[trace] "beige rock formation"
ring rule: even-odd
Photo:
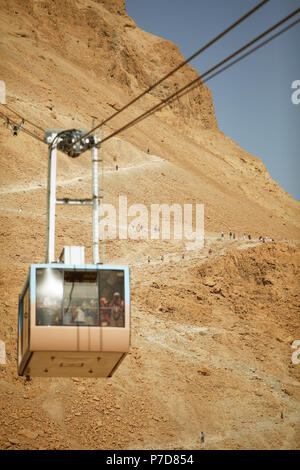
[[[205,245],[203,249],[186,252],[184,242],[173,240],[108,240],[100,249],[104,262],[127,263],[131,266],[132,302],[132,350],[112,379],[34,379],[28,383],[17,376],[16,363],[18,298],[31,263],[44,261],[46,223],[47,146],[22,133],[15,138],[5,126],[0,125],[0,218],[1,253],[0,338],[6,345],[6,364],[0,364],[0,449],[201,449],[201,431],[205,431],[205,448],[246,449],[266,448],[289,449],[299,448],[299,366],[291,363],[291,342],[299,338],[299,204],[272,180],[259,157],[248,154],[218,129],[211,91],[204,85],[103,145],[105,203],[117,203],[118,195],[127,195],[129,204],[203,203],[205,207]],[[181,62],[184,58],[174,44],[140,30],[126,13],[124,0],[32,0],[0,1],[0,77],[6,84],[8,106],[42,128],[70,128],[91,129],[93,120],[101,122]],[[87,261],[91,261],[91,215],[87,210],[62,207],[57,210],[56,255],[64,245],[80,244],[87,247]],[[58,196],[89,197],[91,184],[90,156],[87,152],[76,160],[59,153],[58,176]],[[186,65],[179,72],[102,128],[100,134],[105,137],[197,76],[197,72]],[[260,244],[259,235],[275,238],[275,243]],[[43,138],[43,132],[26,122],[24,126]],[[252,235],[252,241],[239,238],[243,233]],[[237,235],[234,241],[227,236],[230,230]],[[19,120],[6,109],[8,116]],[[224,229],[225,241],[219,237]]]

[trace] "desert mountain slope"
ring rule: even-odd
[[[7,86],[8,102],[12,107],[43,128],[91,128],[93,117],[100,121],[107,117],[183,60],[176,46],[139,29],[124,11],[123,2],[114,2],[115,8],[105,9],[105,2],[81,1],[69,0],[56,2],[17,1],[13,3],[1,2],[1,75]],[[140,158],[147,162],[147,150],[172,164],[162,184],[167,187],[170,181],[174,189],[174,201],[182,201],[181,183],[191,189],[189,199],[205,204],[207,229],[221,230],[223,226],[238,231],[251,231],[259,235],[262,230],[275,237],[298,238],[299,205],[272,180],[260,160],[245,152],[218,130],[210,91],[204,84],[195,91],[121,135],[117,146],[112,140],[103,146],[106,162],[112,162],[112,156],[118,159],[120,168],[131,163],[131,152],[125,141],[144,152]],[[6,155],[13,155],[5,160],[1,178],[2,188],[8,185],[25,184],[34,178],[37,184],[46,180],[46,148],[23,134],[16,140],[2,127],[0,137]],[[186,66],[126,112],[108,123],[103,132],[104,136],[130,120],[197,75],[191,67]],[[76,173],[78,167],[84,174],[87,170],[87,160],[71,162],[62,156],[62,174]],[[151,182],[152,189],[151,202],[169,202],[167,194],[160,191],[162,183],[155,174]],[[141,198],[144,187],[140,185],[134,191],[136,201]],[[128,174],[126,180],[127,192],[135,180]],[[149,178],[144,175],[143,181],[147,186]],[[109,201],[110,191],[106,195]]]
[[[291,364],[292,342],[299,339],[299,205],[271,179],[260,159],[247,153],[218,129],[211,91],[204,85],[173,104],[105,143],[101,149],[103,160],[104,202],[118,205],[118,197],[126,194],[129,204],[204,204],[205,224],[205,244],[203,249],[186,251],[184,240],[107,240],[101,247],[102,261],[112,263],[128,263],[131,268],[132,302],[132,350],[111,380],[35,379],[27,383],[16,374],[16,358],[18,295],[21,291],[30,263],[44,262],[46,230],[47,146],[21,132],[16,138],[5,126],[0,125],[0,225],[1,246],[0,269],[0,338],[6,345],[6,364],[0,364],[0,448],[25,449],[31,448],[52,449],[201,448],[200,432],[206,432],[205,448],[299,448],[299,365]],[[32,0],[0,1],[0,77],[7,85],[7,105],[43,129],[91,128],[93,120],[100,123],[184,59],[174,44],[140,30],[127,14],[124,0]],[[89,263],[92,255],[91,213],[85,208],[57,207],[56,256],[65,245],[84,245]],[[91,185],[90,156],[88,152],[76,160],[59,153],[58,170],[58,197],[90,197]],[[139,102],[105,125],[100,134],[106,136],[197,76],[196,71],[186,66]],[[275,238],[275,243],[260,244],[259,235]],[[26,122],[25,126],[43,138],[43,132]],[[240,237],[244,233],[253,235],[251,241]],[[237,235],[234,240],[227,237],[230,230]],[[0,106],[14,120],[15,114]],[[225,239],[219,237],[224,229]]]

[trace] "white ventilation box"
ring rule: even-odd
[[[65,264],[80,265],[84,265],[85,263],[85,247],[79,246],[64,246],[63,250],[60,256],[59,261]]]

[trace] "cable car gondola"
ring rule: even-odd
[[[49,146],[48,183],[47,198],[47,247],[45,264],[32,264],[22,292],[19,297],[18,328],[18,343],[17,366],[19,376],[60,377],[111,377],[128,352],[130,344],[130,299],[129,270],[128,266],[100,264],[98,240],[98,161],[97,146],[92,147],[93,179],[93,199],[56,199],[56,148],[66,149],[66,153],[70,155],[69,140],[71,131],[48,130],[45,138]],[[55,204],[80,204],[93,206],[93,264],[84,264],[84,247],[64,247],[58,262],[54,262],[55,226]],[[100,143],[96,136],[92,136],[92,145]],[[77,153],[86,149],[77,147]],[[83,136],[85,131],[80,131]]]
[[[104,377],[111,376],[129,351],[130,331],[129,267],[124,266],[98,265],[70,265],[53,263],[51,264],[31,264],[29,275],[19,299],[18,374],[28,376],[59,376]]]

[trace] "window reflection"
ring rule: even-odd
[[[57,269],[47,268],[45,269],[37,269],[36,280],[37,317],[37,325],[50,325],[61,324],[62,321],[61,308],[63,292],[63,277],[62,272]]]

